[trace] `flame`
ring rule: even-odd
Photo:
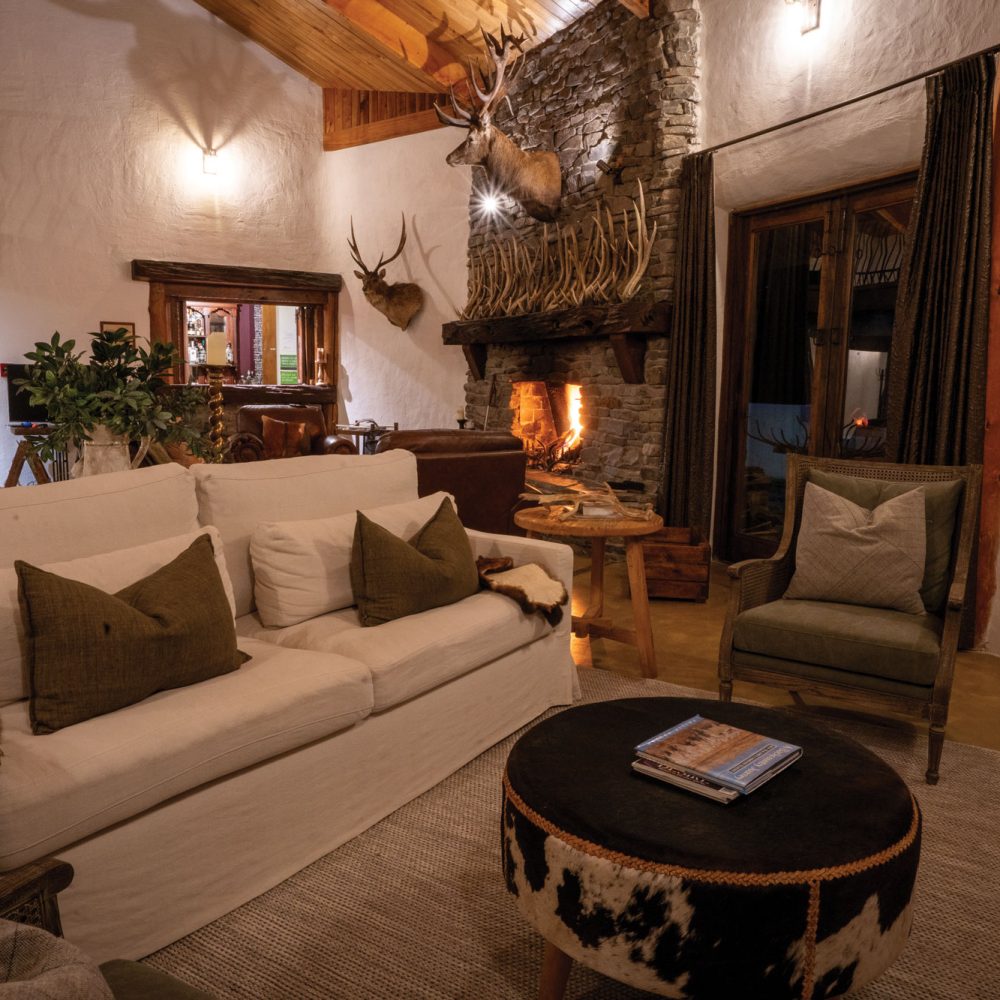
[[[566,384],[567,411],[570,427],[570,433],[566,439],[565,450],[575,447],[582,440],[584,428],[581,417],[582,405],[582,389],[581,385]]]
[[[855,427],[865,427],[869,426],[869,421],[867,415],[859,409],[855,409],[852,414],[851,421]]]

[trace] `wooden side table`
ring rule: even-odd
[[[591,540],[591,583],[588,605],[583,614],[572,618],[573,631],[579,637],[603,637],[637,646],[642,676],[657,677],[643,554],[642,538],[663,528],[662,517],[654,514],[643,520],[620,517],[585,518],[577,517],[561,520],[545,507],[534,507],[515,512],[514,522],[531,536],[543,535]],[[633,612],[633,629],[623,628],[603,616],[605,543],[608,537],[622,537],[625,543],[627,568]]]

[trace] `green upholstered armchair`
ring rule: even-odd
[[[966,601],[966,586],[979,506],[981,466],[924,466],[826,459],[791,454],[788,459],[785,518],[781,542],[773,558],[747,560],[728,567],[734,582],[720,649],[719,688],[721,701],[731,700],[734,679],[787,688],[798,701],[806,693],[861,704],[866,711],[903,711],[929,721],[928,783],[936,784],[945,732],[960,625]],[[782,599],[793,574],[805,485],[809,479],[869,509],[912,487],[925,486],[928,549],[921,597],[928,613],[915,615],[890,609],[819,601]]]

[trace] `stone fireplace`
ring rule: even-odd
[[[604,3],[523,57],[525,64],[509,91],[517,121],[504,114],[498,124],[523,148],[554,148],[560,157],[565,191],[559,225],[574,228],[582,246],[596,211],[630,212],[642,182],[648,226],[657,225],[650,262],[638,294],[626,307],[672,301],[680,157],[689,150],[696,132],[698,0],[655,0],[649,19],[636,18],[620,4]],[[636,502],[656,503],[661,489],[664,415],[669,341],[667,324],[615,325],[584,306],[567,312],[542,338],[534,335],[536,316],[508,320],[505,334],[491,339],[473,332],[471,341],[446,334],[445,343],[462,343],[471,366],[466,388],[466,415],[474,427],[517,432],[541,461],[549,460],[551,444],[567,432],[560,409],[562,386],[579,385],[582,437],[572,476],[609,484]],[[509,203],[501,220],[477,212],[474,189],[471,210],[470,252],[498,238],[538,240],[542,226]],[[546,385],[546,392],[530,391],[526,402],[523,383]],[[478,171],[473,174],[474,187],[483,181]],[[451,326],[474,326],[473,320]]]

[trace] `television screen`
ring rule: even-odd
[[[48,418],[47,412],[44,406],[34,406],[29,403],[28,393],[20,391],[15,381],[26,377],[30,366],[25,364],[8,363],[3,365],[8,382],[8,419],[10,423],[45,423]]]

